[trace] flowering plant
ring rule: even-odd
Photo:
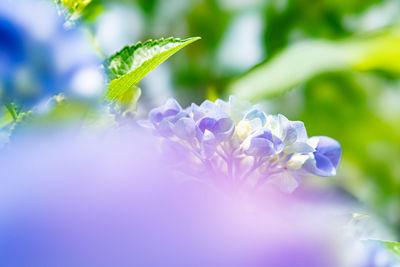
[[[147,121],[140,121],[141,125],[153,129],[154,133],[163,138],[164,152],[172,152],[181,156],[181,160],[173,162],[179,162],[182,170],[188,171],[187,166],[192,166],[188,169],[197,170],[190,175],[200,178],[214,176],[223,177],[222,185],[231,185],[235,189],[242,187],[251,187],[258,188],[269,180],[274,181],[283,191],[292,192],[298,185],[303,175],[313,175],[327,177],[334,176],[341,157],[341,145],[335,140],[325,136],[308,137],[303,123],[299,121],[291,121],[281,114],[275,115],[267,115],[256,106],[238,100],[232,95],[228,102],[219,99],[214,102],[206,100],[200,106],[193,104],[184,110],[175,99],[169,99],[164,105],[151,110]]]

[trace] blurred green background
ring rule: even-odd
[[[172,36],[181,38],[200,36],[201,40],[187,47],[152,72],[141,84],[143,96],[139,101],[139,117],[149,109],[164,102],[171,95],[185,105],[191,102],[201,103],[204,99],[227,98],[231,93],[249,101],[261,103],[269,113],[282,113],[292,120],[303,120],[310,135],[326,135],[337,139],[343,146],[343,160],[336,178],[326,183],[334,183],[348,191],[377,214],[400,235],[400,1],[396,0],[225,0],[157,0],[119,1],[93,0],[85,9],[84,17],[99,49],[106,57],[121,49],[124,45],[146,40]]]

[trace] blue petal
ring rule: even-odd
[[[268,156],[274,154],[275,154],[274,144],[269,140],[264,138],[259,138],[255,137],[257,138],[252,138],[250,142],[250,146],[246,149],[244,151],[247,155],[254,156]]]
[[[190,111],[193,115],[193,118],[196,122],[202,118],[203,116],[204,118],[204,113],[199,106],[194,103],[193,102],[189,109],[189,113]]]
[[[332,176],[336,174],[336,169],[340,160],[341,154],[341,148],[339,143],[335,140],[331,138],[323,136],[316,137],[309,138],[318,140],[318,142],[314,153],[314,159],[311,159],[305,162],[304,169],[311,173],[316,175],[325,177]]]
[[[296,142],[297,138],[297,132],[295,128],[293,127],[287,127],[284,131],[283,135],[284,137],[284,142],[286,145],[290,145]]]
[[[207,130],[204,133],[201,143],[201,153],[203,157],[207,159],[211,158],[214,154],[216,150],[216,141],[215,137],[213,133]]]
[[[245,115],[245,119],[250,120],[256,119],[257,118],[261,120],[263,127],[266,123],[266,117],[265,113],[257,109],[252,109]]]
[[[279,153],[283,150],[284,146],[284,144],[281,139],[274,135],[272,135],[272,142],[274,145],[275,153]]]
[[[285,147],[284,151],[288,153],[300,153],[304,154],[313,152],[315,151],[313,147],[312,147],[308,144],[304,142],[296,142],[291,145],[286,147]]]
[[[218,120],[215,125],[213,131],[213,132],[216,136],[218,140],[223,141],[229,140],[232,136],[235,130],[235,124],[233,120],[229,118],[223,118],[219,120]]]
[[[323,136],[318,136],[319,141],[317,146],[316,149],[316,153],[321,154],[328,158],[334,167],[337,168],[338,165],[341,157],[341,147],[339,143],[335,140],[329,137]]]
[[[213,130],[216,123],[217,123],[216,119],[209,117],[204,117],[198,122],[198,126],[203,133],[206,131],[204,130]]]
[[[175,123],[182,118],[190,118],[190,115],[188,113],[184,112],[180,112],[175,115],[166,117],[164,118],[170,121],[170,122],[174,124]]]
[[[325,156],[321,154],[316,153],[315,155],[316,167],[320,170],[327,174],[333,174],[335,173],[335,169],[330,160],[330,159]]]
[[[181,118],[174,124],[173,129],[174,134],[178,137],[185,140],[190,140],[194,138],[195,134],[195,122],[190,118],[182,117],[184,118]]]
[[[315,154],[315,158],[314,159],[310,159],[305,162],[303,166],[303,169],[312,174],[323,177],[328,177],[336,175],[336,170],[328,158],[324,156],[319,154]]]
[[[159,123],[163,118],[163,116],[162,107],[158,107],[153,109],[149,112],[149,118],[150,122],[155,123]]]
[[[208,100],[206,100],[200,105],[200,109],[206,112],[208,112],[214,110],[215,106],[215,105],[212,101]]]
[[[261,132],[259,131],[254,132],[254,137],[258,138],[262,138],[270,140],[272,140],[272,133],[268,130],[262,130]],[[257,133],[260,132],[259,134]]]
[[[153,109],[149,112],[149,118],[150,122],[154,123],[158,123],[162,121],[165,118],[177,115],[179,113],[183,110],[182,109],[178,103],[173,99],[169,99],[164,105]]]
[[[174,99],[170,98],[170,100],[169,98],[164,106],[164,113],[169,115],[171,113],[175,113],[172,115],[174,115],[181,111],[182,109],[178,102]]]
[[[179,113],[179,111],[172,109],[166,109],[163,114],[164,119],[166,117],[168,117],[173,116]]]
[[[164,137],[170,137],[173,135],[173,131],[172,130],[173,124],[167,120],[162,120],[156,127],[156,131],[155,133]]]
[[[295,129],[297,134],[297,138],[296,141],[300,141],[304,142],[308,139],[308,135],[307,134],[306,129],[303,122],[299,121],[293,121],[289,124],[291,124],[291,127]]]
[[[249,137],[249,147],[244,150],[246,154],[250,155],[259,156],[266,156],[282,152],[284,145],[281,139],[271,133],[269,130],[264,129],[262,130],[256,130],[250,133]]]

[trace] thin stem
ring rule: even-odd
[[[190,150],[190,153],[191,151],[193,155],[194,155],[204,164],[205,162],[203,158],[200,154],[201,153],[199,153],[192,148],[188,149]]]
[[[213,165],[212,167],[212,163],[208,159],[204,159],[199,152],[195,151],[196,150],[192,147],[189,147],[189,149],[192,153],[194,155],[202,162],[207,172],[211,175],[215,175],[215,171]]]
[[[230,153],[228,152],[224,145],[224,143],[221,143],[220,148],[221,146],[221,148],[227,157],[228,156],[232,153]]]
[[[216,151],[219,156],[224,160],[227,161],[228,160],[226,156],[224,154],[217,150],[218,151]]]
[[[240,180],[240,181],[238,182],[243,183],[254,170],[259,167],[261,162],[262,162],[261,159],[262,158],[258,158],[254,157],[253,165],[252,166],[244,175]]]
[[[234,179],[233,174],[232,158],[233,157],[229,157],[229,159],[227,159],[228,176],[232,181]]]
[[[235,184],[240,177],[238,175],[240,174],[238,164],[239,159],[237,158],[233,158],[233,167],[232,165],[233,171],[233,173]]]
[[[222,152],[217,149],[217,154],[226,162],[228,174],[228,178],[232,180],[232,182],[235,178],[233,175],[233,162],[231,161],[235,160],[233,158],[233,152],[228,152],[228,151],[224,146],[224,144],[220,144],[219,147],[220,149],[221,147]]]

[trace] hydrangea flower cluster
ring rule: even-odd
[[[311,174],[323,177],[335,176],[341,155],[341,148],[339,143],[334,139],[324,136],[308,137],[303,122],[289,120],[283,115],[267,115],[257,107],[240,101],[231,96],[228,102],[217,100],[213,102],[206,100],[200,106],[193,104],[184,110],[174,99],[169,99],[165,104],[150,111],[148,120],[139,124],[152,128],[154,133],[163,139],[164,147],[181,155],[178,161],[193,170],[192,176],[204,179],[211,177],[222,177],[225,184],[233,185],[237,188],[246,185],[247,187],[258,188],[268,181],[272,181],[285,191],[292,192],[298,185],[302,176]]]

